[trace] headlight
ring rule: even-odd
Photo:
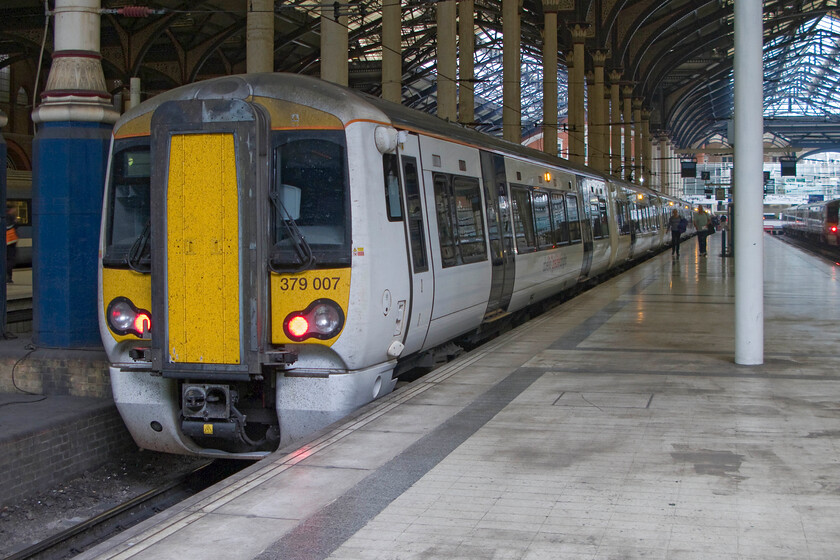
[[[322,340],[333,338],[341,331],[344,321],[343,311],[337,303],[328,299],[320,299],[313,302],[303,311],[290,313],[284,321],[284,332],[289,339],[298,342],[311,338],[316,338]]]
[[[119,335],[124,335],[131,334],[143,338],[147,337],[151,330],[151,314],[147,311],[136,307],[128,298],[122,297],[117,297],[109,303],[106,311],[107,321],[110,328],[113,332]]]
[[[320,304],[315,307],[313,314],[314,322],[314,331],[321,333],[330,333],[335,332],[340,325],[341,321],[340,312],[336,307],[326,304]]]

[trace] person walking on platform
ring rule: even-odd
[[[680,216],[677,209],[673,209],[668,223],[672,238],[672,255],[675,259],[679,257],[679,248],[682,234],[686,228],[685,220]]]
[[[16,263],[16,248],[19,237],[17,231],[17,223],[18,219],[16,206],[11,203],[7,203],[6,216],[6,240],[7,244],[6,257],[6,283],[13,283],[13,269]]]
[[[709,233],[708,229],[708,225],[710,221],[710,216],[704,209],[702,206],[698,206],[697,211],[694,215],[693,222],[697,233],[699,253],[700,255],[705,257],[707,254],[706,240]]]

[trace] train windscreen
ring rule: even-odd
[[[303,131],[276,131],[273,136],[273,160],[274,166],[271,197],[273,204],[272,226],[274,247],[271,253],[272,269],[293,269],[313,267],[350,265],[349,200],[345,139],[343,131]]]
[[[108,198],[105,251],[103,257],[103,266],[122,268],[148,269],[150,265],[150,255],[148,247],[150,212],[150,152],[148,140],[115,140],[109,184],[106,194]]]

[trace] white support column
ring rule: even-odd
[[[573,64],[569,72],[569,88],[574,91],[574,95],[569,94],[569,109],[568,113],[569,133],[569,160],[582,165],[586,163],[586,133],[585,53],[584,48],[587,30],[587,24],[574,24],[570,29],[573,41]]]
[[[543,0],[544,14],[543,74],[543,151],[553,156],[557,156],[558,136],[558,60],[557,19],[556,2]]]
[[[649,186],[661,193],[665,193],[662,189],[661,178],[658,167],[659,163],[661,160],[661,143],[659,137],[651,135],[649,144],[651,153],[649,161],[651,178]]]
[[[653,166],[652,161],[652,139],[650,133],[650,111],[643,108],[641,123],[641,144],[642,163],[643,167],[640,171],[641,176],[644,180],[644,185],[650,187],[652,184]]]
[[[460,123],[472,124],[475,120],[474,67],[475,42],[474,5],[474,0],[460,0],[458,3],[459,47],[458,51],[459,59],[458,117]]]
[[[274,68],[274,0],[249,0],[246,23],[247,27],[246,42],[246,73],[273,72]]]
[[[502,0],[503,48],[503,139],[519,144],[521,143],[521,26],[519,11],[520,5],[519,0]]]
[[[348,29],[347,25],[348,19],[346,13],[347,0],[339,0],[334,4],[323,4],[321,10],[321,68],[320,75],[321,79],[347,87],[349,78],[348,47]]]
[[[608,158],[609,148],[607,144],[607,122],[604,117],[604,107],[605,103],[604,94],[604,66],[606,59],[606,51],[596,50],[592,54],[594,67],[593,76],[593,91],[590,96],[592,103],[590,107],[590,119],[591,125],[589,137],[590,153],[590,165],[596,169],[605,173],[609,173],[609,165]]]
[[[734,200],[735,309],[735,363],[743,365],[761,365],[764,359],[763,258],[763,141],[763,65],[762,0],[739,0],[735,5],[734,104]]]
[[[112,99],[107,90],[101,63],[100,44],[100,0],[56,0],[54,12],[55,24],[53,53],[45,90],[41,95],[41,104],[33,109],[32,118],[36,124],[48,122],[92,122],[114,124],[119,117],[119,113],[112,105]],[[33,106],[40,100],[32,99]]]
[[[457,118],[457,100],[456,96],[457,70],[457,51],[456,47],[457,33],[457,6],[455,0],[442,0],[437,3],[437,116],[442,119],[454,122]]]
[[[632,168],[632,133],[633,129],[632,102],[632,97],[633,87],[626,84],[623,88],[623,134],[624,138],[623,157],[623,176],[625,180],[637,179]]]
[[[637,97],[632,99],[632,111],[633,133],[632,143],[633,147],[632,174],[634,183],[644,185],[643,170],[645,166],[643,154],[643,145],[644,139],[642,126],[641,111],[642,99]]]
[[[622,136],[621,115],[621,105],[619,91],[619,83],[621,76],[620,70],[612,70],[609,77],[611,81],[610,92],[610,141],[611,145],[610,164],[610,172],[617,177],[621,177],[622,160],[621,153],[621,140]]]
[[[135,107],[140,104],[141,100],[141,81],[139,77],[130,77],[130,101],[129,108]]]
[[[382,6],[382,98],[400,104],[402,100],[401,88],[402,70],[401,35],[401,0],[384,0]]]
[[[661,192],[667,195],[673,196],[670,183],[670,159],[669,140],[664,134],[660,138],[660,154],[659,167]]]

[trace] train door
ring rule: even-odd
[[[432,257],[435,286],[432,317],[425,344],[429,347],[437,346],[460,334],[474,329],[481,323],[486,311],[491,282],[491,266],[488,252],[485,209],[482,192],[480,162],[480,152],[472,147],[424,135],[419,135],[425,191],[425,204],[428,210],[429,252]]]
[[[424,201],[423,173],[420,167],[420,150],[417,135],[401,133],[398,151],[406,212],[406,232],[409,248],[409,259],[411,266],[411,293],[403,343],[405,347],[403,353],[407,355],[421,349],[426,338],[431,317],[434,292],[434,278],[430,258],[427,222],[428,218]]]
[[[630,257],[634,258],[639,255],[639,251],[637,243],[638,238],[639,226],[636,198],[636,193],[628,189],[624,189],[627,202],[627,218],[629,226],[630,236]]]
[[[267,221],[267,169],[268,117],[260,107],[241,100],[195,100],[164,102],[152,115],[152,181],[151,234],[153,279],[152,294],[152,352],[154,365],[164,376],[185,378],[201,374],[220,379],[248,379],[248,375],[261,372],[260,356],[266,341],[267,305],[266,242]]]
[[[592,266],[594,245],[591,218],[590,220],[591,209],[588,192],[583,192],[584,188],[583,182],[580,177],[576,177],[576,192],[579,193],[578,200],[578,215],[580,219],[582,244],[583,244],[583,259],[580,278],[584,279],[588,277]]]
[[[491,288],[485,318],[487,320],[506,312],[512,295],[515,277],[515,269],[513,243],[513,230],[509,208],[504,160],[503,156],[481,152],[481,166],[483,178],[492,267],[491,272]]]

